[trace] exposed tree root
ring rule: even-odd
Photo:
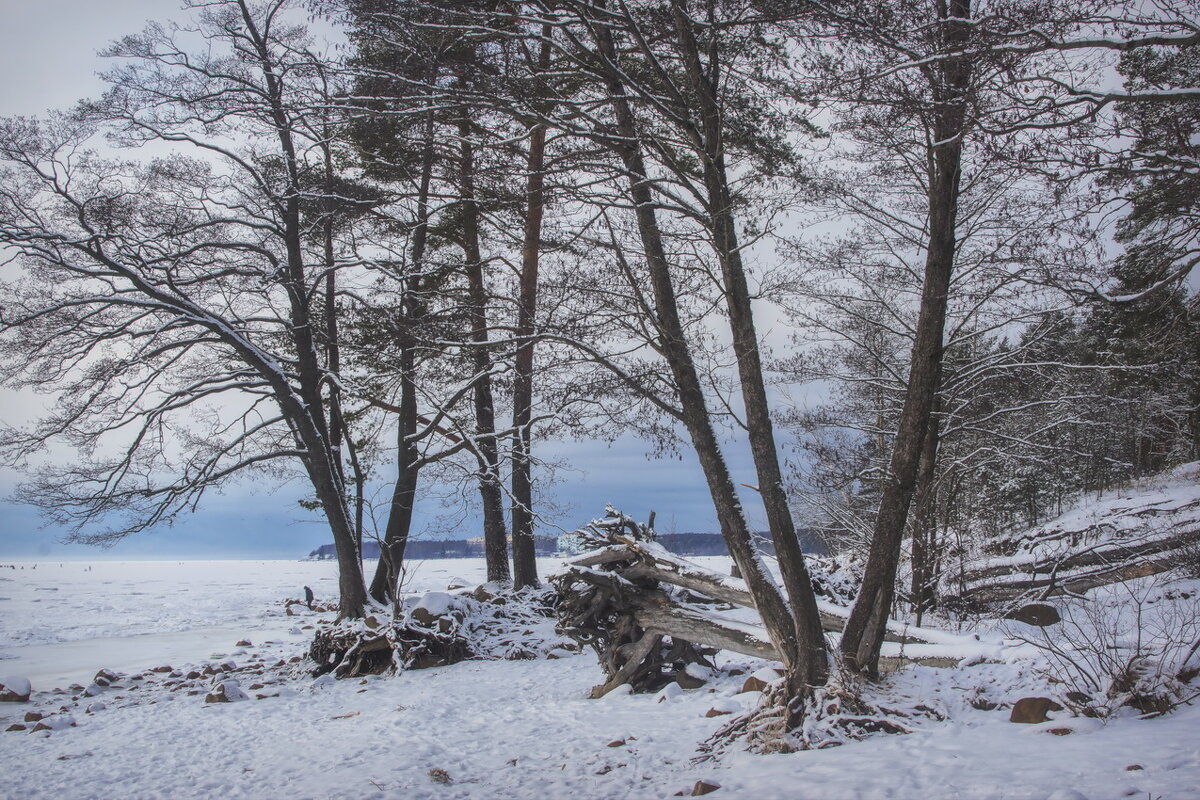
[[[316,664],[313,675],[332,674],[339,679],[409,669],[422,669],[453,664],[468,659],[506,659],[535,658],[568,644],[548,631],[556,599],[551,591],[494,592],[479,586],[473,593],[450,595],[439,591],[410,599],[397,620],[371,614],[364,620],[329,624],[318,628],[308,653]]]

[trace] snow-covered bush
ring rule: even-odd
[[[1100,588],[1087,597],[1072,599],[1061,607],[1062,622],[1031,634],[1010,630],[1019,638],[1041,649],[1045,657],[1044,676],[1063,688],[1063,698],[1069,709],[1078,714],[1106,718],[1127,707],[1149,717],[1164,714],[1200,695],[1193,682],[1200,670],[1200,588],[1190,582],[1169,585],[1158,579],[1142,579]]]

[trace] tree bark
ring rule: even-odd
[[[699,104],[700,125],[697,143],[703,166],[712,243],[721,267],[726,301],[745,410],[747,430],[759,482],[758,489],[764,505],[794,623],[799,659],[792,677],[797,694],[802,685],[822,686],[828,678],[828,656],[814,594],[785,492],[771,420],[750,293],[736,233],[733,205],[727,177],[723,136],[724,124],[718,86],[708,77],[719,73],[719,54],[711,24],[709,35],[714,37],[707,54],[707,70],[701,60],[700,48],[682,0],[674,3],[676,32],[691,87]]]
[[[397,480],[394,484],[380,557],[370,588],[371,597],[383,604],[395,598],[412,520],[419,473],[419,453],[415,437],[418,421],[417,395],[415,380],[416,352],[416,327],[424,310],[420,292],[430,215],[429,195],[434,161],[434,122],[431,115],[427,127],[418,192],[418,214],[412,242],[410,272],[403,280],[404,289],[397,338],[399,351],[401,391],[397,424]]]
[[[959,195],[966,98],[971,71],[967,56],[944,60],[935,72],[940,78],[932,88],[938,105],[932,127],[928,206],[929,236],[920,307],[906,392],[893,445],[889,474],[884,484],[862,586],[841,641],[841,651],[845,665],[852,671],[871,674],[877,673],[880,645],[893,598],[901,545],[941,371],[944,329],[949,289],[955,258],[957,208]],[[948,48],[957,49],[969,44],[970,0],[953,0],[938,12]]]
[[[933,608],[935,602],[937,546],[936,494],[937,458],[939,443],[939,427],[937,417],[937,402],[935,397],[934,415],[929,423],[918,473],[915,516],[912,528],[912,569],[911,598],[917,626],[921,626],[924,613]]]
[[[611,33],[603,23],[594,29],[599,52],[608,66],[603,66],[617,126],[612,144],[622,161],[629,180],[638,229],[650,275],[655,304],[655,324],[661,338],[660,348],[672,373],[682,413],[682,421],[692,441],[712,497],[724,539],[747,584],[770,637],[785,665],[797,665],[799,656],[794,623],[782,595],[752,545],[749,528],[711,422],[703,390],[682,324],[669,264],[655,212],[655,204],[641,150],[639,134],[626,92],[615,68],[619,62]]]
[[[267,102],[280,146],[287,177],[287,188],[279,203],[286,257],[286,280],[284,284],[288,296],[292,336],[299,378],[296,392],[288,388],[276,393],[292,424],[293,433],[305,452],[302,459],[330,526],[338,559],[340,600],[339,618],[360,618],[365,610],[366,596],[359,551],[346,500],[345,486],[332,436],[323,411],[322,391],[323,375],[315,341],[303,247],[303,232],[300,203],[301,193],[298,162],[291,120],[284,103],[282,79],[276,73],[268,44],[246,4],[238,2],[247,33],[255,48],[267,90]]]
[[[476,422],[477,457],[479,464],[479,488],[482,507],[487,581],[508,582],[511,577],[508,561],[508,548],[495,421],[495,407],[490,375],[493,365],[488,345],[487,292],[484,280],[480,241],[479,210],[474,187],[475,164],[469,115],[465,107],[461,112],[459,127],[460,141],[460,188],[462,200],[462,246],[464,254],[464,268],[468,282],[469,314],[471,322],[472,360],[476,376],[473,399]]]
[[[547,125],[540,122],[532,127],[528,151],[525,219],[517,315],[516,335],[518,344],[514,359],[514,432],[512,442],[512,494],[513,578],[516,589],[538,584],[534,538],[534,521],[532,491],[531,431],[533,393],[533,372],[534,340],[542,225],[545,207],[545,150]],[[548,71],[550,64],[550,25],[545,24],[537,68],[539,74]]]

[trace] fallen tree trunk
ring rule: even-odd
[[[597,698],[623,683],[630,683],[636,691],[653,691],[673,679],[685,684],[688,663],[707,663],[707,657],[716,650],[727,650],[758,658],[782,660],[762,625],[728,616],[740,609],[755,610],[751,595],[742,580],[719,574],[669,552],[653,541],[653,531],[609,508],[609,516],[576,533],[596,549],[568,562],[565,571],[551,578],[559,593],[559,631],[594,649],[609,679],[592,691]],[[829,632],[842,631],[848,611],[826,605],[821,611],[822,627]],[[919,630],[905,629],[905,636],[898,633],[901,623],[895,623],[886,640],[915,644],[926,641]],[[934,659],[940,664],[948,660],[945,656]],[[907,661],[924,661],[918,656]]]
[[[1097,587],[1164,572],[1178,565],[1182,556],[1200,540],[1200,526],[1189,520],[1146,532],[1136,538],[1108,539],[1081,550],[1077,541],[1064,541],[1069,536],[1078,537],[1086,533],[1097,537],[1103,530],[1053,532],[1040,541],[1028,543],[1026,552],[1008,556],[999,564],[987,563],[962,573],[959,601],[976,606],[1080,593]]]

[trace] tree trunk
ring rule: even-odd
[[[476,379],[474,390],[479,487],[482,507],[487,581],[508,582],[511,577],[508,561],[507,531],[505,523],[497,438],[495,434],[495,409],[490,373],[493,365],[488,347],[487,291],[484,279],[480,242],[479,210],[474,191],[474,156],[468,112],[464,107],[460,119],[460,188],[463,206],[462,225],[464,268],[468,282],[471,326],[472,356]]]
[[[678,1],[675,6],[676,31],[701,117],[698,147],[703,166],[712,243],[722,270],[724,290],[745,409],[747,427],[761,495],[793,617],[799,657],[792,679],[796,696],[802,692],[802,686],[824,685],[828,675],[828,658],[817,605],[784,488],[769,409],[750,294],[738,243],[726,169],[723,138],[723,118],[717,86],[707,77],[719,71],[716,41],[708,52],[708,70],[704,68],[690,18]]]
[[[669,264],[656,217],[654,200],[641,151],[639,135],[625,90],[615,70],[617,55],[610,31],[605,26],[597,26],[596,37],[600,53],[609,66],[606,70],[609,95],[616,118],[616,138],[612,145],[622,160],[629,179],[639,233],[644,249],[655,301],[656,326],[661,338],[660,349],[667,361],[676,385],[684,425],[688,431],[713,499],[724,540],[746,583],[772,642],[786,665],[796,665],[799,657],[794,624],[783,597],[752,545],[749,529],[711,422],[701,382],[689,349],[679,312]]]
[[[292,337],[298,373],[298,384],[294,392],[289,387],[277,396],[283,408],[289,409],[293,433],[305,452],[303,461],[330,526],[338,559],[340,600],[339,618],[359,618],[365,612],[366,594],[359,552],[346,501],[346,493],[339,464],[334,463],[335,449],[324,411],[322,396],[323,374],[316,346],[302,242],[304,237],[300,204],[301,192],[297,156],[289,117],[283,106],[281,84],[272,67],[272,58],[265,41],[247,7],[241,4],[242,18],[256,47],[269,94],[272,117],[282,152],[289,188],[281,200],[283,236],[286,250],[286,280],[284,284],[288,297]]]
[[[400,353],[401,394],[397,424],[397,478],[393,491],[379,561],[370,588],[370,595],[382,604],[394,599],[402,569],[404,553],[410,531],[419,472],[419,454],[415,437],[418,422],[417,395],[415,381],[416,349],[416,327],[424,309],[420,293],[430,214],[429,196],[434,160],[434,122],[431,115],[427,126],[418,196],[418,214],[411,250],[410,274],[403,281],[404,289],[397,341]]]
[[[928,205],[929,237],[923,285],[907,388],[892,451],[889,474],[885,481],[862,585],[840,644],[844,662],[852,672],[877,673],[879,652],[894,593],[899,554],[935,396],[940,383],[945,319],[956,244],[956,225],[966,101],[971,65],[965,56],[944,61],[936,71],[941,80],[932,90],[940,104],[933,122]],[[970,0],[953,0],[940,15],[948,48],[963,48],[969,43],[970,31],[966,21],[970,15]]]
[[[937,418],[933,416],[929,423],[918,474],[914,523],[912,527],[912,571],[911,598],[917,626],[921,626],[924,613],[933,608],[935,600],[937,547],[936,538],[937,527],[936,510],[936,496],[937,456],[939,444],[939,428]],[[934,414],[938,411],[935,398]]]
[[[514,360],[514,432],[512,442],[512,493],[513,577],[516,589],[538,584],[534,538],[534,521],[532,493],[531,429],[533,393],[533,366],[535,323],[542,225],[545,205],[545,149],[547,125],[537,122],[531,131],[528,154],[525,221],[517,314],[516,334],[518,345]],[[550,67],[550,27],[546,24],[538,62],[538,73],[545,73]]]

